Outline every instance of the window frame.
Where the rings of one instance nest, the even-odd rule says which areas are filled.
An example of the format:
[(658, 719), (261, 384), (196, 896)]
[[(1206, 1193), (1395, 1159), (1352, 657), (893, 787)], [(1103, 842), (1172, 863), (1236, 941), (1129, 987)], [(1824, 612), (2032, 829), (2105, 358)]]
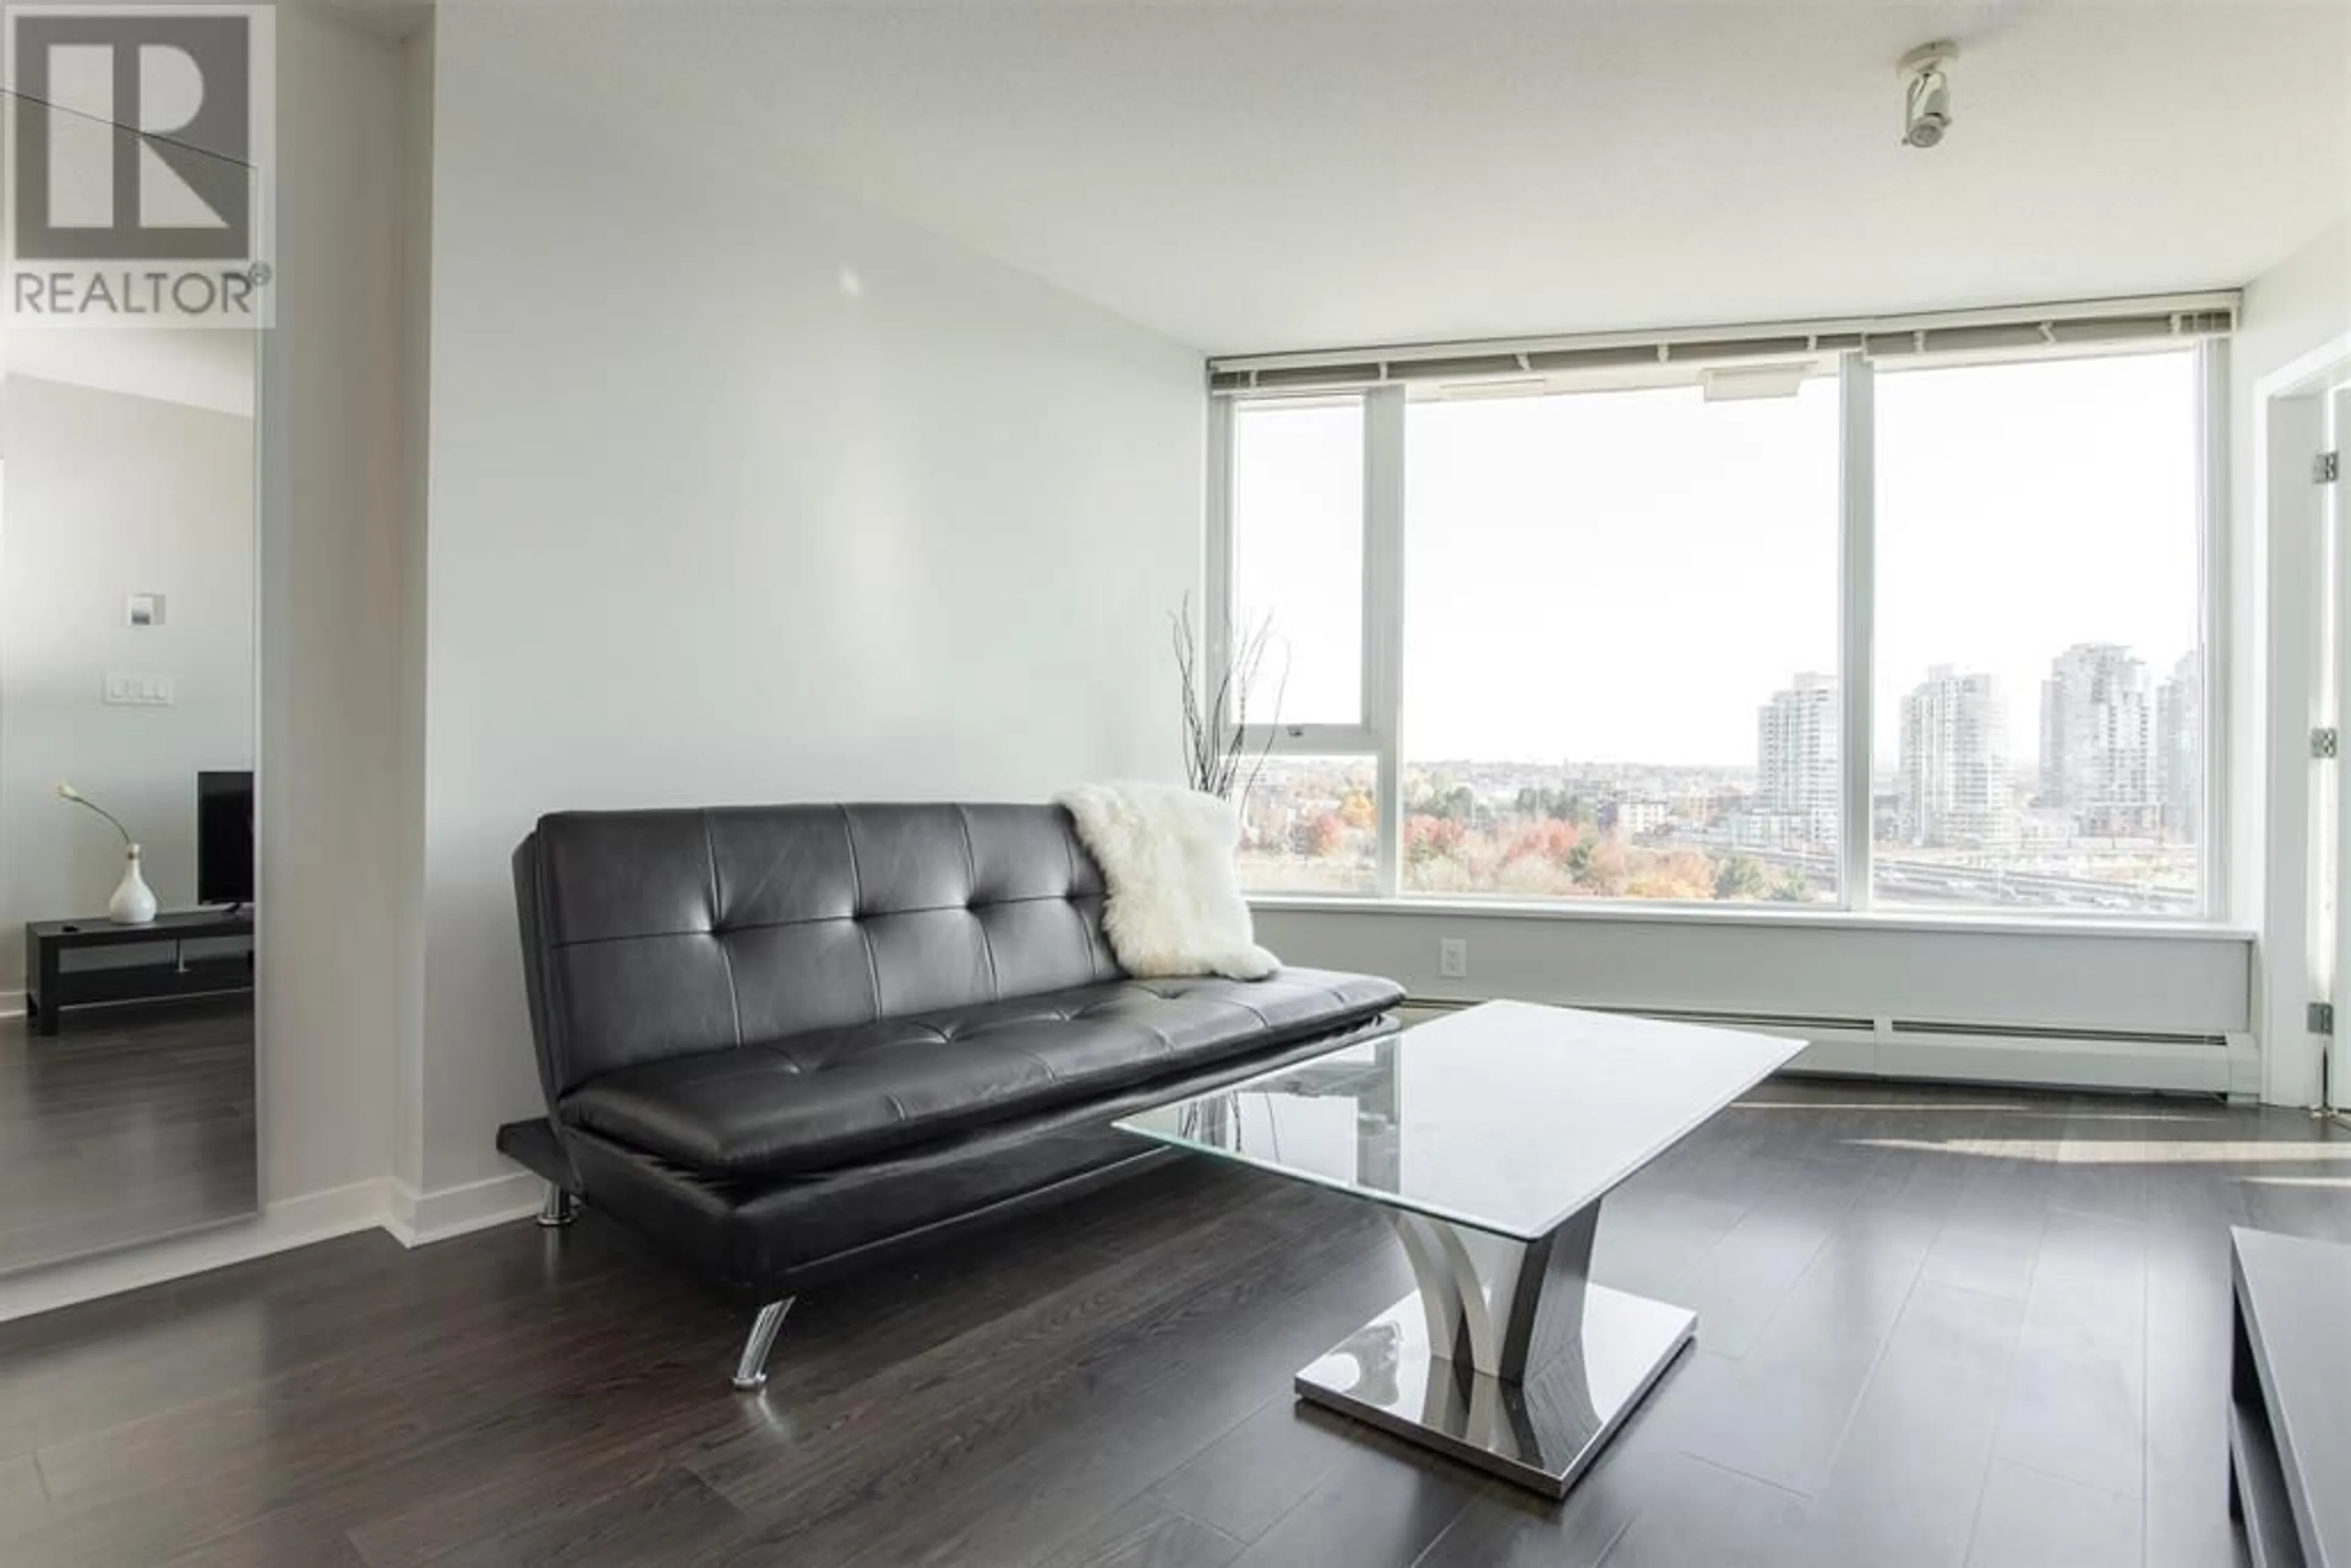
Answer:
[[(1822, 915), (1917, 924), (2146, 927), (2168, 931), (2222, 921), (2228, 909), (2228, 851), (2231, 824), (2225, 747), (2228, 740), (2229, 563), (2221, 548), (2228, 499), (2229, 337), (2220, 334), (2182, 342), (2084, 345), (2046, 351), (1904, 356), (1903, 366), (1957, 366), (2182, 350), (2193, 354), (2198, 392), (2197, 530), (2202, 750), (2198, 898), (2194, 910), (2179, 915), (2075, 911), (1873, 909), (1875, 841), (1873, 813), (1876, 489), (1875, 363), (1858, 348), (1814, 357), (1839, 387), (1839, 659), (1841, 783), (1837, 897), (1833, 904), (1778, 906), (1613, 898), (1572, 901), (1575, 915), (1817, 923)], [(1405, 586), (1405, 447), (1408, 383), (1389, 380), (1361, 389), (1364, 444), (1361, 723), (1249, 726), (1242, 743), (1296, 757), (1370, 756), (1376, 761), (1378, 851), (1373, 892), (1314, 895), (1310, 902), (1568, 913), (1550, 902), (1472, 894), (1416, 893), (1403, 887), (1403, 690)], [(1206, 642), (1212, 667), (1223, 667), (1232, 638), (1232, 466), (1234, 414), (1241, 402), (1332, 401), (1328, 388), (1315, 392), (1217, 391), (1208, 395)], [(1694, 367), (1683, 378), (1637, 372), (1575, 378), (1574, 391), (1629, 390), (1697, 379)], [(1250, 898), (1280, 903), (1292, 894), (1251, 893)]]

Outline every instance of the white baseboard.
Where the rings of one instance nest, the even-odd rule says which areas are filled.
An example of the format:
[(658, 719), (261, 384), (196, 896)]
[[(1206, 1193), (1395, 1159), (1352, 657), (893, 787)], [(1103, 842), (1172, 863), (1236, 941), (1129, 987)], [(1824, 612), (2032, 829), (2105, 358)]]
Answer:
[(528, 1172), (515, 1172), (423, 1195), (393, 1178), (378, 1179), (271, 1203), (256, 1217), (131, 1249), (0, 1278), (0, 1322), (196, 1274), (371, 1228), (382, 1228), (407, 1248), (426, 1245), (537, 1215), (543, 1197), (542, 1182)]
[(388, 1179), (383, 1228), (410, 1248), (444, 1240), (538, 1214), (543, 1198), (543, 1182), (531, 1173), (517, 1171), (422, 1195), (397, 1178)]
[(2263, 1085), (2262, 1056), (2257, 1037), (2249, 1033), (2232, 1033), (2228, 1036), (2230, 1059), (2228, 1095), (2232, 1103), (2259, 1104)]
[(22, 989), (0, 991), (0, 1018), (22, 1017), (26, 1012), (26, 994)]
[(267, 1204), (260, 1216), (127, 1250), (59, 1264), (0, 1280), (0, 1321), (5, 1321), (212, 1270), (218, 1268), (382, 1226), (385, 1216), (384, 1183), (371, 1180)]
[(2123, 1091), (2228, 1093), (2241, 1051), (2236, 1049), (2149, 1040), (2107, 1040), (2063, 1038), (2010, 1039), (1899, 1034), (1867, 1035), (1820, 1030), (1789, 1066), (1789, 1071)]

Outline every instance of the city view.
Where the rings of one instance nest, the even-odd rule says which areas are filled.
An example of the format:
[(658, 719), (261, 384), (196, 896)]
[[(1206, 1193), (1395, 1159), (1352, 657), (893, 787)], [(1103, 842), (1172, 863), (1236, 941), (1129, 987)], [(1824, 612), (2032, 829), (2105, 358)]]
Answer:
[[(2011, 697), (2000, 675), (1946, 664), (1896, 688), (1895, 752), (1873, 768), (1874, 902), (1939, 907), (2183, 915), (2197, 912), (2203, 714), (2200, 657), (2192, 651), (2156, 667), (2124, 644), (2083, 642), (2055, 652), (2030, 703), (2039, 744), (2026, 756), (2013, 743)], [(1833, 676), (1796, 672), (1756, 703), (1751, 755), (1713, 764), (1407, 758), (1400, 878), (1405, 893), (1531, 899), (1638, 899), (1822, 904), (1836, 902), (1840, 790), (1839, 691)], [(1258, 891), (1363, 893), (1375, 890), (1378, 842), (1376, 765), (1368, 758), (1272, 757), (1245, 805), (1245, 882)]]
[[(1691, 386), (1409, 402), (1402, 431), (1404, 538), (1384, 567), (1402, 580), (1401, 688), (1384, 716), (1364, 707), (1364, 421), (1356, 406), (1255, 404), (1235, 416), (1233, 607), (1245, 622), (1276, 629), (1283, 683), (1251, 709), (1307, 727), (1401, 725), (1399, 885), (1406, 893), (1511, 898), (1835, 903), (1843, 823), (1839, 385), (1814, 376), (1785, 398), (1716, 401)], [(2203, 762), (2199, 386), (2193, 354), (2170, 352), (1878, 370), (1873, 397), (1871, 781), (1872, 904), (1891, 906), (2144, 916), (2198, 913)], [(1381, 845), (1375, 759), (1359, 755), (1272, 758), (1245, 810), (1248, 881), (1265, 891), (1376, 892)]]

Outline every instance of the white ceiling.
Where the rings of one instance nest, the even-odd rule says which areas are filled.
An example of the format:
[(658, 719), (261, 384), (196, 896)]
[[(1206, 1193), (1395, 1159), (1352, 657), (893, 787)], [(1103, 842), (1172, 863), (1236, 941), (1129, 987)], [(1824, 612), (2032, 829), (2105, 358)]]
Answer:
[[(1719, 322), (2140, 293), (2243, 283), (2321, 230), (2351, 203), (2351, 1), (1980, 5), (1563, 0), (1531, 6), (1467, 3), (967, 3), (635, 5), (576, 12), (590, 41), (618, 49), (637, 89), (719, 108), (807, 171), (1212, 353)], [(1899, 55), (1938, 36), (1958, 40), (1952, 133), (1931, 152), (1900, 146)]]

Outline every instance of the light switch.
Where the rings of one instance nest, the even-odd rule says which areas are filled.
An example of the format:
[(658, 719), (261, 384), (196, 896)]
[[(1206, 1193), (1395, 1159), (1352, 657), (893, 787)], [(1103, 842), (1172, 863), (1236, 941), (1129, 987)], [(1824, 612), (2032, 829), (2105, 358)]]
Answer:
[(103, 700), (108, 705), (170, 706), (175, 702), (172, 677), (165, 674), (129, 673), (108, 673), (104, 679)]

